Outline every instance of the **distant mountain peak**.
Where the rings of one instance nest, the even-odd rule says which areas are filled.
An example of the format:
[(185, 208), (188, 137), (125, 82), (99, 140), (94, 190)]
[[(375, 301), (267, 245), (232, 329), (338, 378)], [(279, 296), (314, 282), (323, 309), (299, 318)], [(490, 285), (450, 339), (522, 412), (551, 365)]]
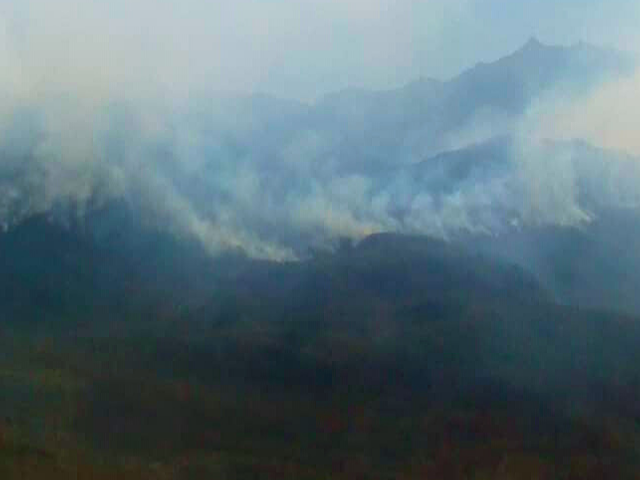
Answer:
[[(514, 51), (511, 55), (507, 55), (504, 59), (536, 56), (547, 55), (551, 52), (556, 51), (562, 51), (566, 49), (564, 47), (544, 44), (536, 37), (532, 36), (518, 49)], [(501, 58), (497, 61), (500, 62)]]
[(529, 38), (529, 39), (522, 48), (522, 50), (527, 50), (544, 48), (545, 46), (539, 41), (537, 37), (533, 36)]

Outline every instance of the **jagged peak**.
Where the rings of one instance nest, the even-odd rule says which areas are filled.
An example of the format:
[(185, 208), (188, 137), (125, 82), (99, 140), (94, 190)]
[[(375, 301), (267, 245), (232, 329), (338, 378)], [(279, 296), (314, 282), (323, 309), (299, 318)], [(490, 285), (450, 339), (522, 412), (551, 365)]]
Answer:
[(532, 35), (522, 48), (523, 49), (537, 49), (542, 48), (545, 46), (539, 40), (537, 37), (533, 36)]

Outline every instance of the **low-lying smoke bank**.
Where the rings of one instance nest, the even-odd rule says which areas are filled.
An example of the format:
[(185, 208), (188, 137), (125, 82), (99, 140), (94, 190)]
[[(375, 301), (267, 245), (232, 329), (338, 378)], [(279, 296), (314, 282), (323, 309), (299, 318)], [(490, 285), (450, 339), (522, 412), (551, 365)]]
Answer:
[[(309, 246), (322, 246), (340, 237), (359, 238), (382, 231), (430, 235), (447, 239), (459, 233), (497, 234), (507, 229), (539, 225), (574, 226), (590, 222), (605, 207), (640, 207), (640, 163), (630, 154), (601, 150), (575, 138), (635, 152), (627, 115), (611, 114), (637, 101), (637, 78), (618, 77), (569, 97), (541, 82), (538, 95), (503, 102), (490, 97), (451, 98), (451, 92), (465, 92), (478, 82), (485, 82), (487, 68), (501, 72), (502, 62), (475, 68), (448, 83), (422, 81), (393, 92), (342, 92), (311, 104), (258, 95), (140, 96), (103, 91), (98, 95), (64, 94), (54, 88), (33, 89), (31, 93), (4, 78), (5, 91), (0, 114), (0, 226), (5, 230), (34, 214), (84, 216), (96, 207), (117, 199), (127, 201), (149, 224), (198, 240), (213, 255), (229, 250), (242, 250), (251, 257), (287, 260), (305, 255)], [(586, 47), (561, 50), (532, 42), (505, 61), (519, 62), (532, 56), (583, 58)], [(449, 116), (442, 106), (459, 108)], [(607, 130), (595, 128), (607, 117)], [(595, 50), (595, 57), (609, 55)]]
[(47, 107), (21, 106), (4, 115), (0, 149), (0, 220), (5, 229), (33, 214), (71, 210), (79, 216), (113, 199), (127, 199), (152, 223), (198, 240), (213, 254), (230, 249), (242, 249), (250, 256), (284, 260), (297, 257), (306, 247), (343, 236), (358, 238), (377, 232), (388, 231), (427, 234), (447, 238), (459, 232), (494, 233), (518, 225), (574, 225), (589, 221), (603, 205), (638, 206), (640, 198), (636, 185), (640, 177), (640, 166), (633, 157), (604, 152), (576, 142), (558, 143), (532, 140), (522, 135), (505, 137), (436, 156), (420, 163), (370, 171), (345, 172), (345, 163), (331, 164), (331, 152), (338, 149), (340, 140), (331, 138), (322, 129), (297, 131), (294, 119), (279, 132), (272, 132), (271, 118), (262, 123), (233, 104), (195, 112), (188, 109), (175, 111), (157, 110), (146, 112), (137, 106), (110, 105), (91, 109), (65, 100)]

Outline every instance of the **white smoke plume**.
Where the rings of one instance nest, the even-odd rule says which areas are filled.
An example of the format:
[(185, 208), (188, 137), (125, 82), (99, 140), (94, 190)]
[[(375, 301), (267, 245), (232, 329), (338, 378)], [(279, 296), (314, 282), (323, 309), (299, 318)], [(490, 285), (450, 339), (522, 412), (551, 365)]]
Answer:
[[(449, 238), (460, 232), (492, 233), (521, 224), (577, 225), (592, 220), (599, 204), (640, 205), (637, 163), (630, 157), (616, 157), (615, 161), (576, 145), (550, 146), (546, 139), (584, 138), (598, 145), (640, 153), (633, 127), (637, 124), (638, 78), (609, 83), (587, 98), (546, 101), (547, 107), (520, 115), (492, 106), (482, 107), (463, 123), (439, 132), (439, 116), (449, 112), (432, 112), (406, 97), (393, 104), (395, 92), (389, 91), (377, 105), (366, 92), (342, 106), (340, 119), (324, 102), (283, 101), (269, 96), (215, 93), (211, 90), (256, 90), (260, 72), (268, 72), (286, 52), (281, 32), (267, 37), (268, 64), (252, 64), (265, 28), (262, 15), (312, 15), (308, 7), (287, 10), (288, 1), (269, 8), (244, 2), (230, 11), (231, 18), (218, 18), (222, 10), (201, 5), (194, 11), (160, 2), (80, 3), (72, 0), (50, 3), (29, 0), (5, 3), (0, 14), (0, 224), (4, 230), (32, 215), (71, 207), (79, 216), (110, 200), (125, 198), (135, 204), (149, 221), (175, 233), (194, 237), (212, 254), (238, 248), (255, 257), (283, 260), (296, 258), (309, 246), (344, 236), (359, 238), (381, 231), (420, 233)], [(368, 3), (356, 1), (329, 3), (341, 16), (368, 25), (378, 23), (380, 12), (394, 12), (403, 18), (408, 12), (384, 0)], [(434, 1), (432, 11), (444, 19), (452, 10), (462, 15), (470, 2), (460, 1), (446, 6)], [(441, 95), (439, 82), (414, 83), (426, 99)], [(426, 121), (408, 131), (403, 131), (406, 111)], [(241, 38), (229, 26), (249, 22), (251, 35)], [(465, 160), (464, 151), (425, 160), (441, 150), (466, 149), (473, 158)], [(481, 146), (503, 135), (512, 139), (488, 148)], [(243, 48), (232, 53), (222, 44), (231, 40)], [(154, 22), (149, 34), (140, 28), (147, 17)], [(301, 27), (297, 19), (288, 18), (286, 28)]]

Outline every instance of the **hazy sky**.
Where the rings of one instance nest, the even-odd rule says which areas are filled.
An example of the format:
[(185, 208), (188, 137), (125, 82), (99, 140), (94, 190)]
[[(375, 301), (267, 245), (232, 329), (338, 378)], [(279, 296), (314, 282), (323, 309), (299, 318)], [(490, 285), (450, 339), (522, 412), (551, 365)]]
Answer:
[(480, 60), (491, 60), (512, 51), (533, 35), (548, 43), (572, 43), (582, 40), (632, 50), (640, 43), (636, 31), (640, 21), (640, 3), (635, 0), (406, 0), (236, 0), (230, 2), (191, 0), (0, 0), (0, 80), (27, 95), (49, 90), (85, 91), (92, 95), (126, 91), (134, 95), (170, 90), (180, 93), (203, 89), (268, 92), (287, 97), (311, 99), (328, 91), (350, 86), (381, 88), (399, 85), (419, 76), (449, 77)]

